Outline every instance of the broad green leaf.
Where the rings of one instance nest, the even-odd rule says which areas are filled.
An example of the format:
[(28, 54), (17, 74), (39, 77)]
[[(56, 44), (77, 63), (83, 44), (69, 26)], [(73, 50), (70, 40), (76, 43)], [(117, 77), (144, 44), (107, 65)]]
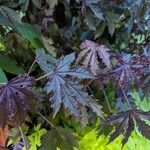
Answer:
[(117, 15), (113, 13), (107, 13), (107, 23), (109, 32), (111, 36), (112, 36), (114, 32), (116, 27), (116, 23), (118, 19), (118, 15)]
[(6, 83), (7, 82), (7, 78), (5, 74), (1, 68), (0, 69), (0, 83)]
[(137, 103), (140, 103), (141, 99), (139, 94), (137, 93), (139, 92), (133, 91), (135, 92), (131, 93), (132, 98), (135, 100), (136, 100)]
[(17, 29), (18, 31), (21, 35), (32, 43), (34, 47), (39, 48), (43, 47), (42, 46), (42, 45), (39, 41), (38, 39), (41, 34), (42, 33), (33, 26), (29, 24), (25, 23), (20, 23), (22, 24), (18, 24)]
[[(22, 22), (20, 18), (19, 14), (17, 14), (17, 12), (9, 8), (5, 7), (2, 7), (1, 5), (0, 10), (0, 16), (1, 14), (0, 20), (0, 24), (3, 25), (8, 26), (18, 31), (21, 35), (32, 43), (34, 47), (39, 48), (43, 47), (42, 46), (40, 42), (39, 43), (38, 39), (40, 35), (42, 33), (33, 26), (29, 24), (25, 23)], [(33, 0), (34, 4), (35, 3), (39, 2), (37, 0)]]
[(42, 144), (39, 150), (56, 150), (57, 147), (61, 149), (62, 150), (73, 150), (75, 149), (73, 148), (78, 146), (77, 139), (75, 137), (74, 132), (73, 134), (72, 130), (67, 129), (60, 127), (56, 127), (58, 128), (52, 129), (44, 135), (42, 142)]
[(20, 67), (15, 64), (11, 59), (11, 58), (5, 55), (0, 54), (0, 65), (1, 69), (2, 69), (10, 73), (18, 75), (24, 73), (25, 71)]
[(57, 146), (57, 141), (58, 143), (57, 139), (58, 140), (56, 136), (56, 133), (54, 129), (52, 129), (52, 130), (48, 132), (44, 135), (42, 140), (42, 144), (39, 150), (56, 150)]

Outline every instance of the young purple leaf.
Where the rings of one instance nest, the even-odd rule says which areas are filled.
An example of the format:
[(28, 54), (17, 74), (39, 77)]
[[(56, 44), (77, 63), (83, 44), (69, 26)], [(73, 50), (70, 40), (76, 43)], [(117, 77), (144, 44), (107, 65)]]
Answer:
[(77, 64), (84, 59), (83, 64), (86, 68), (89, 67), (91, 71), (94, 74), (92, 75), (96, 75), (98, 74), (100, 70), (99, 65), (98, 57), (100, 57), (107, 67), (110, 68), (111, 66), (110, 60), (110, 56), (108, 52), (109, 50), (105, 45), (101, 45), (97, 44), (94, 42), (89, 40), (85, 40), (80, 46), (81, 50), (82, 50), (78, 57), (76, 61)]

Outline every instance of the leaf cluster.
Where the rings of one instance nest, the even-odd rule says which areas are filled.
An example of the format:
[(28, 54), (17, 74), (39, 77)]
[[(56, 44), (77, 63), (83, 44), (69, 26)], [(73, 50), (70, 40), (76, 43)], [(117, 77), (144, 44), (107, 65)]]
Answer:
[[(88, 132), (94, 128), (98, 121), (103, 125), (104, 121), (106, 129), (103, 132), (107, 130), (110, 137), (109, 142), (115, 141), (118, 136), (122, 135), (122, 145), (128, 144), (129, 137), (132, 137), (134, 130), (138, 131), (145, 137), (150, 140), (149, 113), (150, 109), (149, 105), (150, 79), (150, 45), (149, 41), (150, 33), (150, 0), (124, 0), (120, 1), (116, 0), (10, 0), (0, 0), (0, 130), (3, 140), (0, 137), (0, 146), (6, 149), (7, 141), (10, 148), (14, 148), (23, 147), (27, 149), (39, 149), (43, 150), (50, 149), (54, 150), (59, 148), (63, 150), (69, 150), (82, 146), (77, 144), (77, 139), (82, 139)], [(99, 139), (93, 135), (94, 141), (99, 143)], [(27, 126), (28, 130), (24, 130), (23, 126)], [(17, 131), (12, 135), (13, 129)], [(104, 127), (100, 126), (101, 132)], [(99, 149), (100, 146), (94, 148)], [(16, 141), (14, 140), (16, 135)]]

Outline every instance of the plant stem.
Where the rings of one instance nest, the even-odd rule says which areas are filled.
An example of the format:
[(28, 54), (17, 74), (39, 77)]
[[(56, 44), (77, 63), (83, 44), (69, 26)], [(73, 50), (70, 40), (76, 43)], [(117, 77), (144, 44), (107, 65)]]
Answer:
[(108, 98), (104, 89), (102, 89), (106, 102), (108, 106), (108, 108), (110, 112), (111, 114), (112, 112), (112, 111)]
[(29, 69), (28, 73), (27, 74), (28, 76), (31, 72), (33, 67), (36, 62), (36, 61), (35, 59)]
[(47, 123), (51, 125), (52, 128), (55, 128), (53, 124), (44, 116), (40, 113), (39, 114)]
[(89, 86), (87, 86), (88, 90), (90, 91), (96, 101), (96, 98), (94, 94)]
[(90, 80), (88, 84), (85, 85), (85, 88), (89, 86), (95, 79), (96, 81), (95, 77), (94, 79)]
[(100, 86), (103, 93), (105, 99), (110, 113), (112, 113), (112, 110), (107, 96), (105, 91), (103, 83), (100, 81)]
[(49, 76), (51, 73), (52, 72), (48, 73), (36, 79), (36, 81), (38, 81)]
[(121, 86), (121, 88), (122, 92), (125, 99), (130, 109), (132, 109), (131, 104), (130, 106), (129, 100), (127, 96), (122, 88)]
[(22, 137), (23, 143), (25, 147), (26, 150), (28, 150), (28, 145), (26, 139), (26, 138), (20, 125), (19, 128), (19, 129)]

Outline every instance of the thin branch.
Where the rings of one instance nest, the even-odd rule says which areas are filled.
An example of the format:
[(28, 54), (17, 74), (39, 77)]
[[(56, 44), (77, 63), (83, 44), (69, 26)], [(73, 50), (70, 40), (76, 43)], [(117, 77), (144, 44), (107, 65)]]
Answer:
[(38, 81), (49, 76), (52, 72), (51, 72), (49, 73), (48, 73), (36, 79), (36, 81)]
[(105, 91), (103, 83), (100, 81), (100, 87), (103, 87), (101, 88), (105, 99), (110, 113), (112, 113), (112, 110), (107, 96)]
[(108, 106), (108, 108), (110, 112), (111, 114), (112, 112), (112, 111), (108, 98), (104, 89), (102, 89), (106, 102)]
[(96, 101), (96, 98), (93, 92), (89, 86), (87, 86), (88, 89), (93, 96)]
[(130, 106), (129, 100), (127, 96), (122, 88), (121, 86), (121, 88), (122, 92), (125, 99), (130, 109), (132, 109), (131, 104)]
[(40, 113), (39, 114), (47, 123), (51, 125), (52, 128), (55, 128), (53, 124), (44, 116)]
[(89, 84), (88, 82), (85, 86), (85, 88), (89, 86), (95, 79), (96, 81), (96, 78), (95, 78), (91, 80), (90, 79)]
[(29, 69), (28, 73), (26, 74), (29, 75), (30, 74), (32, 70), (34, 65), (35, 65), (36, 61), (35, 59)]
[(22, 138), (23, 142), (23, 143), (25, 147), (25, 150), (29, 150), (26, 138), (20, 125), (19, 128)]

